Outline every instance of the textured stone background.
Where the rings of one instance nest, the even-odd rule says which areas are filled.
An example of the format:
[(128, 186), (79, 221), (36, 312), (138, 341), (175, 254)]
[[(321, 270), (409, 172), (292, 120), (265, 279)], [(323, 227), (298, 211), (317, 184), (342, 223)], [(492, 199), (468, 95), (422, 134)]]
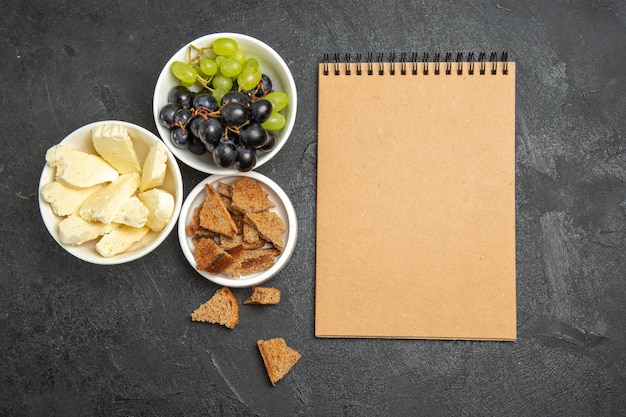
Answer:
[[(626, 416), (626, 216), (626, 163), (624, 137), (626, 106), (626, 4), (621, 1), (432, 1), (361, 2), (349, 0), (328, 2), (254, 1), (49, 2), (4, 2), (0, 21), (0, 174), (1, 202), (0, 345), (0, 415), (31, 416), (65, 415), (152, 416), (238, 415), (325, 416), (444, 415), (467, 416)], [(330, 340), (314, 338), (314, 299), (317, 64), (325, 52), (474, 51), (506, 51), (517, 64), (517, 258), (518, 340), (514, 343), (400, 340)], [(83, 124), (102, 119), (123, 119), (156, 131), (151, 112), (152, 93), (158, 73), (173, 51), (198, 36), (224, 30), (254, 35), (274, 47), (290, 66), (299, 89), (298, 117), (292, 138), (274, 160), (258, 170), (280, 184), (291, 197), (299, 218), (299, 240), (292, 262), (271, 282), (283, 290), (283, 303), (271, 309), (245, 307), (236, 330), (191, 323), (189, 313), (212, 294), (216, 286), (202, 279), (184, 260), (175, 233), (153, 254), (133, 263), (112, 267), (92, 266), (69, 256), (48, 235), (38, 213), (37, 187), (46, 149)], [(291, 373), (275, 387), (270, 386), (255, 345), (256, 339), (282, 336), (304, 356)], [(206, 175), (182, 166), (186, 193)]]

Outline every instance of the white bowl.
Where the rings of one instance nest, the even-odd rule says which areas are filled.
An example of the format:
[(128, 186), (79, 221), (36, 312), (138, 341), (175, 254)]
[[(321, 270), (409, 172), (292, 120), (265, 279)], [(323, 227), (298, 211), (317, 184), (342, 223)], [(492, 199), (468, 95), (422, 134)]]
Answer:
[[(256, 172), (248, 172), (229, 175), (213, 175), (200, 182), (189, 194), (183, 204), (178, 225), (178, 232), (180, 244), (185, 257), (192, 267), (205, 278), (219, 285), (238, 288), (251, 287), (265, 282), (274, 276), (287, 264), (293, 253), (297, 239), (297, 222), (295, 210), (288, 196), (275, 182), (263, 175)], [(186, 234), (186, 227), (192, 219), (195, 208), (201, 205), (206, 195), (205, 188), (207, 183), (214, 186), (220, 181), (229, 184), (241, 176), (246, 176), (256, 180), (260, 183), (263, 190), (267, 192), (269, 199), (276, 205), (272, 210), (282, 219), (286, 229), (283, 239), (285, 246), (283, 250), (272, 267), (265, 271), (254, 273), (236, 278), (229, 277), (224, 274), (215, 275), (204, 271), (197, 270), (194, 255), (194, 245), (191, 238)]]
[[(164, 66), (157, 80), (153, 98), (153, 111), (155, 123), (159, 133), (164, 142), (178, 159), (187, 165), (199, 171), (211, 174), (234, 174), (239, 172), (234, 167), (228, 168), (221, 168), (214, 163), (210, 153), (199, 155), (194, 154), (188, 150), (175, 147), (171, 142), (169, 129), (160, 125), (159, 120), (160, 109), (168, 102), (168, 94), (172, 87), (180, 84), (169, 68), (175, 60), (186, 62), (189, 46), (204, 47), (211, 45), (216, 39), (226, 37), (236, 40), (240, 50), (245, 51), (248, 58), (256, 58), (262, 71), (272, 79), (273, 90), (287, 93), (290, 101), (287, 107), (280, 112), (286, 117), (286, 125), (277, 134), (277, 144), (270, 152), (259, 154), (255, 168), (259, 167), (266, 163), (280, 151), (287, 141), (292, 131), (295, 122), (297, 110), (297, 90), (292, 74), (287, 65), (278, 53), (265, 43), (257, 39), (246, 35), (235, 33), (215, 33), (195, 39), (176, 52)], [(191, 90), (198, 90), (200, 87), (190, 87)]]
[[(94, 264), (107, 265), (121, 264), (135, 260), (149, 254), (165, 240), (174, 228), (179, 215), (183, 199), (183, 191), (182, 176), (177, 162), (173, 154), (165, 147), (168, 156), (167, 163), (167, 171), (164, 184), (160, 188), (172, 194), (174, 198), (174, 211), (169, 222), (161, 232), (155, 232), (151, 231), (124, 253), (108, 258), (101, 256), (95, 249), (96, 240), (88, 242), (78, 246), (64, 245), (59, 241), (58, 224), (63, 218), (55, 215), (49, 203), (43, 200), (39, 191), (39, 205), (43, 221), (49, 232), (59, 245), (75, 257)], [(97, 154), (93, 146), (91, 133), (93, 127), (103, 124), (118, 124), (124, 126), (130, 134), (135, 150), (140, 161), (144, 160), (152, 143), (160, 140), (157, 136), (142, 127), (123, 121), (110, 120), (95, 122), (81, 127), (69, 134), (61, 143), (79, 150), (93, 154)], [(39, 184), (39, 190), (46, 184), (54, 180), (55, 169), (46, 164), (43, 169)]]

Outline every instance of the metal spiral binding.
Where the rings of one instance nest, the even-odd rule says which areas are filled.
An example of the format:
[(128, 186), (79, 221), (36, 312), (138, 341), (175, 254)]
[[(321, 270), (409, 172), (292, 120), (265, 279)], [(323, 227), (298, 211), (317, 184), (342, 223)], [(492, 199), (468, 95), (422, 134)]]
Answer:
[[(501, 75), (508, 75), (508, 52), (503, 51), (499, 61), (497, 52), (491, 52), (488, 59), (486, 52), (479, 52), (477, 61), (474, 52), (469, 52), (464, 60), (464, 52), (457, 52), (455, 61), (452, 52), (446, 52), (442, 61), (440, 52), (435, 53), (431, 62), (427, 51), (422, 54), (422, 75), (429, 75), (430, 63), (435, 64), (432, 66), (434, 75), (442, 74), (441, 68), (443, 63), (443, 74), (451, 75), (456, 64), (456, 75), (463, 75), (465, 62), (469, 64), (467, 71), (468, 75), (476, 74), (475, 68), (477, 63), (479, 75), (491, 74), (496, 76), (498, 69), (498, 62), (502, 63)], [(377, 53), (374, 62), (374, 53), (369, 52), (363, 61), (362, 54), (357, 53), (355, 62), (356, 66), (355, 72), (357, 76), (364, 74), (373, 75), (375, 71), (374, 67), (378, 67), (376, 71), (378, 75), (385, 75), (385, 64), (389, 63), (389, 75), (393, 76), (398, 74), (403, 76), (409, 74), (408, 67), (410, 62), (410, 75), (418, 75), (419, 69), (419, 56), (418, 52), (412, 52), (407, 62), (408, 54), (404, 52), (400, 53), (398, 61), (395, 52), (390, 53), (388, 59), (384, 59), (384, 53)], [(331, 73), (330, 65), (334, 75), (342, 75), (341, 64), (345, 65), (343, 75), (352, 76), (352, 62), (350, 53), (345, 54), (344, 62), (340, 62), (340, 55), (335, 53), (331, 61), (330, 54), (326, 53), (323, 56), (323, 75), (327, 76)], [(365, 71), (361, 64), (366, 63)], [(396, 70), (399, 65), (399, 71)]]

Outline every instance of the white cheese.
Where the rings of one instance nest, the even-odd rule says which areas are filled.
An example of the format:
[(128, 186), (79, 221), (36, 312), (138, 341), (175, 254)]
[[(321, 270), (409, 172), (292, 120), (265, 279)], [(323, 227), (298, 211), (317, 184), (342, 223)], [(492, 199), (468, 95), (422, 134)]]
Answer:
[(119, 211), (115, 215), (113, 219), (113, 223), (119, 223), (134, 227), (143, 227), (146, 223), (148, 219), (149, 211), (147, 207), (135, 196), (133, 196), (124, 201)]
[(87, 188), (76, 188), (68, 187), (59, 182), (53, 181), (43, 186), (41, 190), (41, 195), (44, 201), (48, 202), (53, 212), (58, 216), (66, 216), (76, 212), (88, 197), (104, 186), (100, 184)]
[(89, 221), (99, 221), (103, 223), (111, 223), (116, 215), (120, 210), (125, 201), (133, 195), (139, 186), (140, 176), (137, 172), (120, 175), (117, 179), (92, 195), (84, 202), (79, 211), (80, 216)]
[(119, 226), (112, 224), (105, 224), (98, 222), (90, 222), (85, 220), (76, 214), (72, 214), (61, 221), (58, 226), (59, 240), (62, 244), (69, 245), (79, 245), (88, 241), (93, 240), (109, 232)]
[(146, 224), (150, 229), (156, 232), (160, 232), (168, 223), (174, 211), (174, 197), (169, 193), (161, 189), (154, 188), (138, 194), (138, 197), (148, 209), (149, 215)]
[(119, 227), (106, 234), (100, 239), (96, 245), (96, 249), (99, 254), (104, 257), (111, 257), (127, 251), (132, 245), (143, 238), (150, 230), (148, 227), (137, 228), (124, 225), (120, 225)]
[(124, 126), (117, 124), (107, 124), (95, 126), (92, 130), (92, 139), (95, 150), (108, 162), (118, 170), (120, 174), (135, 172), (141, 173), (141, 165), (134, 148), (133, 143), (127, 130)]
[(87, 188), (99, 184), (115, 180), (119, 175), (118, 171), (112, 166), (99, 156), (86, 153), (62, 144), (58, 144), (50, 148), (46, 153), (46, 160), (47, 164), (56, 168), (55, 179), (73, 187), (82, 188)]
[(140, 192), (163, 185), (165, 178), (167, 166), (167, 154), (163, 145), (159, 142), (154, 142), (151, 146), (149, 151), (144, 161), (141, 181), (139, 189)]

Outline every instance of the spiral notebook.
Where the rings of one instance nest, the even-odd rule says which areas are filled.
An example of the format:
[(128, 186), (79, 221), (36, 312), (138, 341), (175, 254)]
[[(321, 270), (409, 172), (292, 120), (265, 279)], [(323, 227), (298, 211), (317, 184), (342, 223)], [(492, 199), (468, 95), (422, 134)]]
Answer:
[(357, 55), (355, 59), (325, 56), (319, 67), (315, 334), (319, 337), (351, 337), (498, 340), (516, 340), (515, 213), (515, 62), (509, 62), (506, 54), (430, 55)]

